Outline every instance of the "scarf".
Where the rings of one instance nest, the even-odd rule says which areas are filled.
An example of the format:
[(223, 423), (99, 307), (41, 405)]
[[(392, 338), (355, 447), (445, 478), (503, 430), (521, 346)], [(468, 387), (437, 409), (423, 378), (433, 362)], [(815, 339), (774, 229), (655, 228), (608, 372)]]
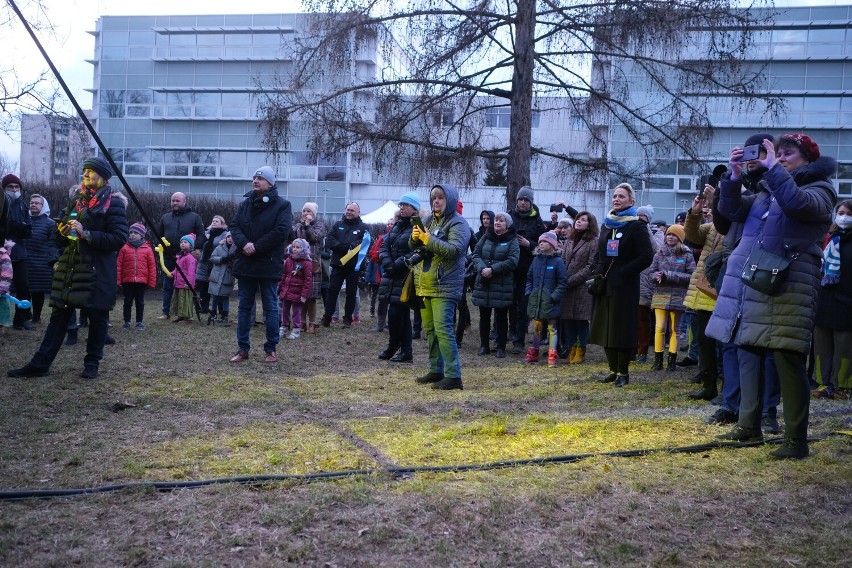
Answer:
[(604, 221), (605, 226), (610, 229), (616, 229), (624, 227), (629, 222), (637, 220), (638, 219), (637, 210), (632, 206), (620, 212), (612, 211), (611, 210)]
[(839, 284), (840, 280), (840, 270), (841, 266), (840, 251), (840, 235), (833, 235), (826, 246), (823, 253), (824, 261), (824, 276), (820, 285), (825, 286)]

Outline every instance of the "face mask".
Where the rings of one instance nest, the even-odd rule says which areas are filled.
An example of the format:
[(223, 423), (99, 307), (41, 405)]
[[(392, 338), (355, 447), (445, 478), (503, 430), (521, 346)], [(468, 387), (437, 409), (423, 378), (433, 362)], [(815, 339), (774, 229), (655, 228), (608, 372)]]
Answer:
[(852, 216), (840, 214), (837, 214), (835, 218), (835, 223), (838, 227), (842, 229), (846, 229), (852, 226)]
[(9, 192), (13, 199), (19, 199), (21, 196), (21, 192), (19, 191), (15, 192)]

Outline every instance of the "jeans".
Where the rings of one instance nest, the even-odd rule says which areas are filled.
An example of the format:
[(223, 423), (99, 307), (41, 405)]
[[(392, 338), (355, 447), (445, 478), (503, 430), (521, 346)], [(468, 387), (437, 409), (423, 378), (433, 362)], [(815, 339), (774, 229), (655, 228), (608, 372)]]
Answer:
[[(759, 430), (761, 418), (767, 413), (761, 411), (766, 402), (768, 396), (775, 397), (775, 393), (768, 393), (774, 384), (780, 384), (780, 392), (775, 404), (780, 400), (780, 395), (784, 396), (784, 405), (785, 439), (806, 442), (809, 411), (810, 391), (805, 371), (806, 359), (804, 355), (790, 351), (766, 349), (740, 346), (738, 352), (740, 375), (741, 400), (738, 424), (742, 427)], [(775, 381), (769, 382), (770, 374), (774, 375)]]
[[(496, 337), (496, 348), (505, 350), (507, 342), (508, 330), (508, 307), (503, 308), (493, 308), (495, 321)], [(479, 324), (480, 340), (481, 347), (489, 347), (490, 343), (491, 317), (492, 308), (486, 307), (480, 307), (480, 320)]]
[(211, 296), (211, 308), (210, 310), (213, 315), (220, 314), (225, 315), (229, 313), (229, 304), (230, 296)]
[(265, 353), (275, 352), (280, 339), (279, 332), (279, 315), (276, 279), (263, 279), (247, 277), (239, 277), (239, 299), (237, 329), (237, 341), (239, 350), (248, 353), (250, 349), (250, 333), (252, 325), (252, 309), (255, 305), (255, 297), (258, 290), (260, 291), (263, 310), (263, 314), (266, 331), (266, 340), (264, 344)]
[(136, 322), (142, 322), (144, 314), (144, 298), (147, 285), (144, 283), (123, 283), (122, 286), (124, 298), (123, 309), (123, 322), (131, 322), (131, 317), (132, 307), (135, 302), (136, 308)]
[[(34, 367), (46, 370), (50, 367), (62, 345), (72, 319), (75, 314), (75, 308), (61, 308), (53, 307), (50, 319), (40, 346), (29, 363)], [(89, 324), (87, 344), (87, 352), (84, 358), (84, 365), (97, 368), (103, 356), (103, 350), (107, 336), (109, 311), (103, 310), (87, 309)]]
[(399, 303), (389, 303), (387, 310), (387, 319), (389, 338), (387, 352), (394, 353), (399, 349), (403, 355), (412, 355), (413, 350), (412, 345), (412, 327), (410, 319), (410, 309), (407, 305)]
[[(174, 289), (174, 282), (173, 278), (169, 278), (164, 275), (162, 279), (163, 290), (162, 313), (167, 316), (170, 314), (171, 302)], [(174, 272), (176, 263), (174, 259), (174, 255), (169, 255), (164, 257), (163, 261), (166, 267), (170, 272)]]
[(351, 268), (343, 267), (333, 267), (332, 269), (327, 296), (328, 301), (325, 305), (325, 310), (324, 317), (331, 318), (336, 307), (336, 301), (345, 280), (346, 283), (346, 298), (344, 310), (344, 319), (351, 321), (355, 309), (356, 297), (359, 291), (358, 284), (358, 273), (354, 268), (354, 264)]
[(456, 378), (461, 379), (461, 368), (457, 344), (453, 326), (453, 322), (457, 301), (449, 298), (422, 298), (424, 307), (420, 310), (422, 318), (423, 330), (426, 334), (429, 351), (429, 372), (442, 374), (448, 378)]
[[(740, 356), (740, 350), (735, 343), (727, 343), (722, 345), (722, 355), (724, 378), (722, 391), (723, 401), (721, 407), (735, 414), (739, 414), (741, 401)], [(762, 392), (762, 417), (770, 416), (776, 418), (777, 408), (781, 396), (778, 375), (772, 354), (770, 353), (764, 357), (762, 370), (760, 375), (763, 381)]]

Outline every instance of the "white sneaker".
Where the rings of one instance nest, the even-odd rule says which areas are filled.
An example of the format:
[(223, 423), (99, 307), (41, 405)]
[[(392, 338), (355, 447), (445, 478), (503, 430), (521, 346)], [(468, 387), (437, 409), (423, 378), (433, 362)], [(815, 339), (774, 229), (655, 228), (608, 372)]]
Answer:
[(301, 330), (299, 329), (293, 329), (286, 337), (286, 339), (291, 340), (299, 339)]
[(282, 326), (280, 327), (279, 328), (279, 335), (281, 336), (285, 336), (287, 333), (287, 328), (286, 328)]

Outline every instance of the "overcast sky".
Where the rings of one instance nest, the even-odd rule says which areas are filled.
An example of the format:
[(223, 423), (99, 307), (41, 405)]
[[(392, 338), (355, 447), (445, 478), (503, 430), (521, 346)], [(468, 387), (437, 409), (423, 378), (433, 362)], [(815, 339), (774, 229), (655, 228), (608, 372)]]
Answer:
[[(94, 37), (86, 32), (94, 30), (98, 17), (104, 15), (171, 15), (194, 14), (282, 13), (299, 12), (301, 8), (300, 0), (148, 0), (141, 2), (122, 0), (45, 0), (49, 10), (47, 16), (57, 29), (51, 34), (42, 32), (37, 35), (82, 107), (86, 109), (91, 108), (91, 95), (83, 89), (92, 88), (92, 67), (84, 60), (93, 58)], [(13, 63), (18, 73), (28, 77), (36, 76), (47, 67), (37, 49), (21, 25), (17, 24), (10, 30), (3, 29), (3, 64)], [(0, 132), (0, 152), (14, 162), (18, 162), (20, 150), (19, 135), (15, 134), (13, 139)], [(830, 0), (819, 1), (807, 0), (778, 0), (775, 6), (810, 5), (849, 5), (852, 1)], [(32, 17), (25, 9), (26, 0), (17, 0), (26, 17)], [(4, 11), (10, 10), (4, 5)]]

